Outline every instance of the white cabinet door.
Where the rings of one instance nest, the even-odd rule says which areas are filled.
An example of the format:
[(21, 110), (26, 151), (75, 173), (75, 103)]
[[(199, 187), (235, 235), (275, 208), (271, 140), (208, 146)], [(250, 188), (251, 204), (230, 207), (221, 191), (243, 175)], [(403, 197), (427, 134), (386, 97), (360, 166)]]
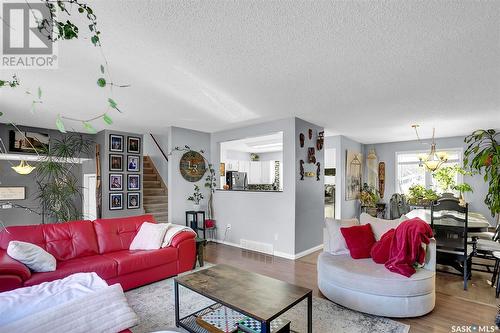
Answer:
[(261, 184), (262, 169), (261, 166), (260, 162), (255, 161), (251, 161), (249, 164), (249, 168), (248, 183), (251, 184)]
[(238, 161), (232, 160), (227, 160), (225, 163), (226, 172), (227, 171), (238, 171)]
[(261, 163), (261, 183), (264, 184), (273, 184), (274, 180), (274, 161), (264, 161), (262, 162)]
[(243, 172), (247, 173), (247, 177), (250, 170), (250, 161), (239, 161), (238, 164), (238, 170), (239, 172)]

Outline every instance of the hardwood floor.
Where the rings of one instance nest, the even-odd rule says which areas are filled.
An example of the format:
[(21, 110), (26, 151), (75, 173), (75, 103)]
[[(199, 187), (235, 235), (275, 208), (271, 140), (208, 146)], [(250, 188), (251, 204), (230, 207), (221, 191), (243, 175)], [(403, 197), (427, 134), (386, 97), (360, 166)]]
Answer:
[[(452, 332), (452, 325), (494, 325), (495, 316), (497, 312), (497, 301), (494, 296), (494, 290), (486, 281), (491, 278), (491, 274), (474, 272), (472, 280), (469, 284), (469, 291), (463, 291), (461, 277), (454, 275), (438, 272), (436, 280), (436, 307), (430, 314), (417, 318), (395, 319), (411, 326), (410, 333)], [(324, 298), (317, 287), (316, 261), (319, 251), (295, 261), (266, 255), (220, 244), (211, 243), (206, 246), (205, 255), (205, 261), (216, 264), (223, 263), (268, 276), (312, 289), (315, 296)]]

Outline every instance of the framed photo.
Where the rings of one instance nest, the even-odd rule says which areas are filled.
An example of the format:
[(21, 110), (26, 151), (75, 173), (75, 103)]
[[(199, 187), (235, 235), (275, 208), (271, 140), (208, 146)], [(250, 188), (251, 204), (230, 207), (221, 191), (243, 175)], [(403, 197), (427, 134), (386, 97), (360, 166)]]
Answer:
[(9, 133), (9, 151), (14, 152), (31, 153), (33, 154), (38, 153), (42, 153), (48, 149), (49, 145), (49, 134), (37, 132), (27, 131), (21, 133), (12, 129)]
[(139, 154), (140, 152), (140, 140), (142, 140), (138, 137), (134, 137), (130, 136), (126, 138), (128, 139), (127, 151), (129, 153), (134, 153)]
[(140, 175), (138, 174), (129, 174), (127, 184), (128, 184), (127, 189), (130, 191), (135, 191), (140, 190)]
[(137, 172), (140, 171), (140, 156), (136, 155), (128, 155), (127, 158), (127, 171), (133, 172)]
[(111, 210), (122, 210), (123, 208), (123, 193), (110, 193), (109, 208)]
[(131, 192), (127, 193), (127, 208), (130, 209), (136, 209), (140, 208), (140, 193), (136, 193)]
[(109, 148), (110, 146), (110, 151), (115, 152), (123, 152), (124, 150), (124, 145), (123, 147), (124, 142), (124, 138), (122, 135), (110, 134), (110, 141)]
[(109, 157), (109, 171), (123, 171), (123, 155), (117, 154), (110, 154)]
[(23, 186), (0, 186), (0, 200), (25, 200), (26, 198), (26, 188)]
[(109, 177), (109, 189), (110, 191), (114, 191), (123, 190), (123, 174), (110, 174)]

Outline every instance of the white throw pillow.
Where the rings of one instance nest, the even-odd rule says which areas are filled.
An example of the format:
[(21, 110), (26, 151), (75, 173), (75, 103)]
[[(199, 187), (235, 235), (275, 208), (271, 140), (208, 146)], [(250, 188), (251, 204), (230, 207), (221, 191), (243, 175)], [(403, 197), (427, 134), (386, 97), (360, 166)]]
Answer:
[(360, 221), (361, 225), (365, 225), (370, 223), (373, 232), (376, 240), (380, 240), (385, 233), (391, 229), (395, 228), (402, 222), (409, 219), (406, 215), (402, 215), (399, 219), (391, 220), (382, 219), (374, 217), (366, 213), (362, 213), (360, 217)]
[(360, 224), (356, 218), (350, 219), (345, 219), (339, 220), (327, 218), (325, 221), (327, 231), (329, 236), (328, 239), (329, 239), (328, 244), (324, 244), (326, 245), (325, 251), (330, 253), (334, 255), (349, 254), (348, 248), (344, 238), (340, 230), (341, 227), (348, 227), (355, 226)]
[(10, 241), (7, 248), (7, 254), (14, 259), (19, 261), (35, 272), (48, 272), (55, 271), (57, 262), (54, 256), (47, 252), (42, 248), (34, 244), (20, 241)]
[(130, 245), (129, 250), (150, 250), (159, 249), (163, 241), (166, 232), (170, 224), (171, 223), (156, 223), (144, 222), (141, 226), (137, 234)]

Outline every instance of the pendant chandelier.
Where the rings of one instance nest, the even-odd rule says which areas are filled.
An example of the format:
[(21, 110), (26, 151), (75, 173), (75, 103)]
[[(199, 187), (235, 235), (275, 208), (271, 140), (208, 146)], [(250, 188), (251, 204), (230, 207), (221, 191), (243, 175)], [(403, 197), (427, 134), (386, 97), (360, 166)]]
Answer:
[[(433, 128), (432, 140), (430, 145), (431, 147), (429, 154), (424, 154), (419, 156), (420, 166), (425, 167), (428, 171), (433, 172), (439, 169), (441, 165), (447, 162), (448, 158), (448, 154), (443, 151), (436, 151), (435, 134), (435, 128)], [(415, 131), (418, 141), (422, 143), (417, 129), (418, 129), (419, 125), (412, 125)]]
[(28, 164), (26, 161), (22, 160), (21, 160), (19, 165), (15, 166), (12, 166), (12, 169), (17, 173), (23, 175), (27, 175), (31, 173), (36, 167), (34, 167)]

